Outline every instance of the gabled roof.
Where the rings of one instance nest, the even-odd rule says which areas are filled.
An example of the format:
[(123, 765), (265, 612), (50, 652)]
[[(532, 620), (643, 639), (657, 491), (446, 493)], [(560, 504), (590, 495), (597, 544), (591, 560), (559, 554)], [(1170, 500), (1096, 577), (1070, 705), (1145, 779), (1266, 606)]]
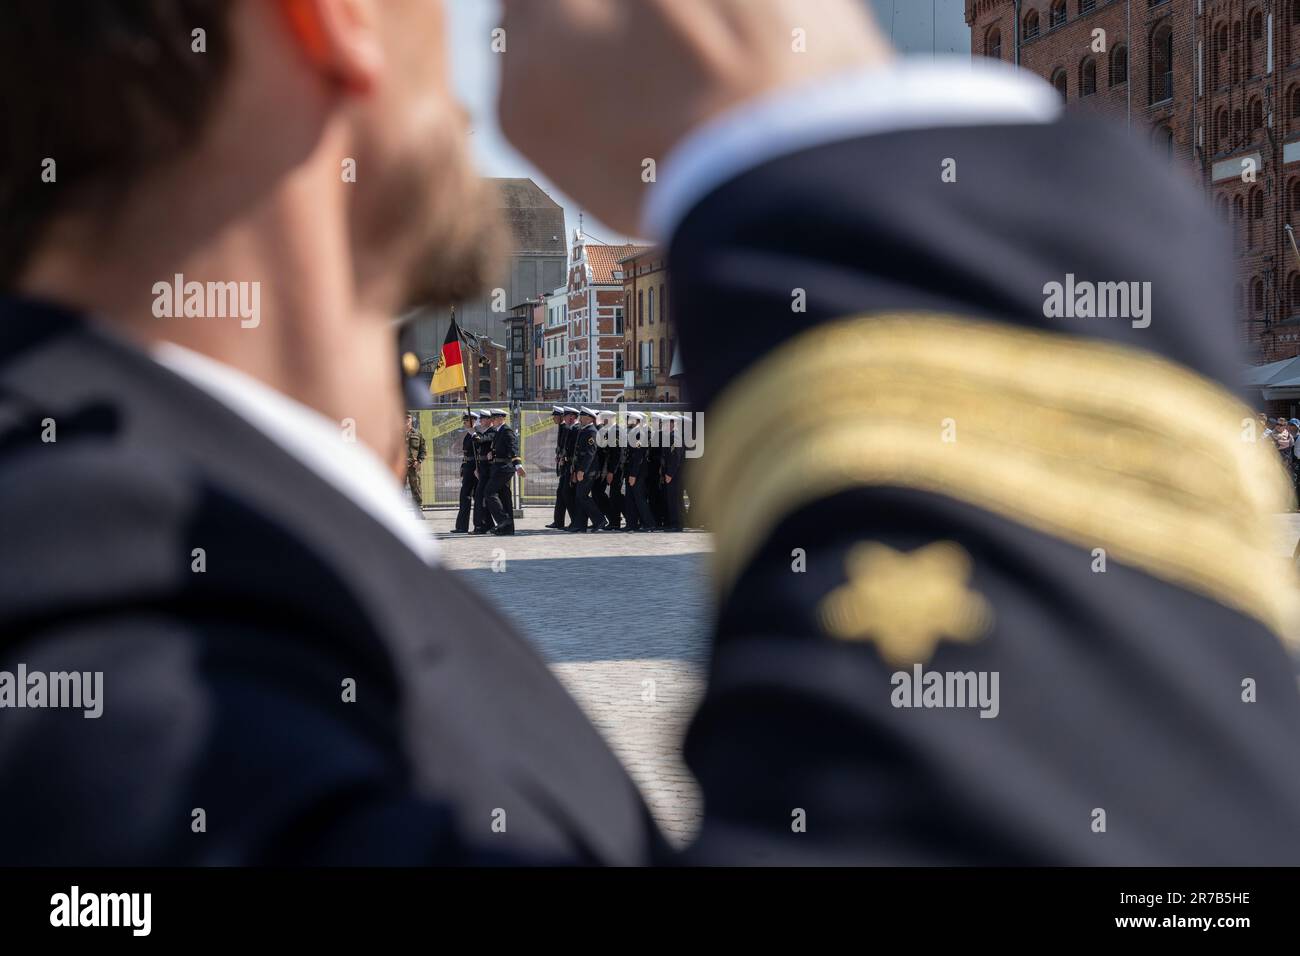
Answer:
[(592, 282), (606, 284), (616, 282), (613, 275), (622, 260), (648, 250), (653, 247), (630, 244), (615, 246), (600, 245), (589, 243), (584, 246), (586, 259), (592, 274)]

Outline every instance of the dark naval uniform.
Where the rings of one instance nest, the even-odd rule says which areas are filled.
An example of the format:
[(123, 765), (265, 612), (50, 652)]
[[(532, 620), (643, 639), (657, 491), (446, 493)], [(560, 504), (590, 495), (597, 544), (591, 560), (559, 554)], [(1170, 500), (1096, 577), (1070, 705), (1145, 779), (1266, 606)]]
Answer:
[(648, 502), (646, 474), (647, 441), (644, 427), (629, 429), (628, 443), (625, 453), (624, 476), (626, 487), (624, 502), (624, 510), (628, 529), (646, 532), (654, 531), (654, 520)]
[(666, 434), (668, 443), (661, 450), (661, 469), (662, 493), (664, 504), (664, 529), (670, 531), (682, 531), (682, 487), (680, 479), (685, 458), (685, 451), (682, 445), (681, 429)]
[(565, 518), (567, 510), (565, 502), (567, 482), (566, 473), (566, 438), (569, 426), (561, 420), (556, 427), (555, 460), (555, 471), (557, 478), (557, 486), (553, 511), (553, 519), (550, 528), (561, 529), (565, 526)]
[(567, 528), (574, 528), (586, 523), (577, 503), (574, 461), (576, 453), (578, 436), (582, 426), (575, 422), (566, 426), (565, 443), (565, 470), (560, 484), (565, 494), (565, 507), (569, 519)]
[(411, 494), (416, 509), (421, 509), (423, 505), (421, 479), (421, 470), (427, 455), (426, 441), (418, 426), (408, 430), (405, 437), (407, 448), (406, 471), (406, 482)]
[(471, 512), (478, 480), (475, 475), (477, 468), (476, 458), (477, 436), (471, 431), (464, 434), (461, 441), (462, 459), (460, 467), (461, 484), (459, 494), (459, 507), (455, 527), (455, 531), (466, 532), (470, 529)]
[(508, 422), (495, 427), (492, 442), (485, 501), (497, 534), (513, 534), (513, 502), (511, 484), (517, 468), (520, 464), (518, 437)]
[(597, 432), (597, 450), (592, 466), (595, 476), (592, 483), (592, 499), (606, 523), (612, 526), (610, 515), (610, 490), (606, 480), (611, 452), (617, 452), (616, 448), (609, 447), (608, 443), (610, 431), (598, 424), (596, 428)]
[(570, 530), (585, 531), (589, 522), (593, 531), (605, 528), (605, 520), (592, 496), (592, 487), (596, 477), (597, 458), (600, 451), (597, 438), (597, 427), (593, 424), (586, 424), (577, 429), (573, 466), (575, 485), (574, 489), (577, 520)]
[(606, 504), (604, 511), (611, 530), (619, 530), (622, 523), (624, 510), (623, 481), (624, 460), (626, 452), (625, 431), (616, 424), (611, 424), (606, 431), (606, 443), (601, 481), (605, 490)]
[(474, 440), (474, 449), (477, 477), (474, 493), (474, 504), (473, 513), (474, 533), (481, 534), (491, 530), (495, 525), (485, 499), (490, 472), (491, 448), (495, 429), (489, 426), (478, 433)]
[(645, 491), (652, 516), (652, 527), (663, 528), (665, 517), (661, 471), (662, 457), (662, 439), (663, 431), (660, 420), (654, 420), (648, 426), (653, 433), (645, 453)]
[[(692, 472), (692, 490), (715, 537), (717, 628), (710, 691), (687, 734), (686, 755), (715, 821), (692, 851), (694, 860), (1026, 864), (1293, 864), (1300, 859), (1300, 706), (1293, 657), (1297, 594), (1289, 568), (1269, 554), (1270, 516), (1289, 500), (1275, 457), (1240, 435), (1252, 412), (1232, 394), (1240, 375), (1226, 232), (1201, 193), (1137, 136), (1078, 113), (1054, 123), (903, 131), (849, 139), (769, 161), (719, 188), (685, 215), (670, 249), (672, 291), (693, 398), (709, 420), (709, 445)], [(1129, 308), (1098, 314), (1107, 284), (1121, 283)], [(703, 318), (745, 315), (747, 335)], [(791, 833), (790, 807), (822, 825)], [(807, 313), (790, 314), (791, 288), (807, 290)], [(956, 183), (940, 175), (944, 156), (961, 163)]]

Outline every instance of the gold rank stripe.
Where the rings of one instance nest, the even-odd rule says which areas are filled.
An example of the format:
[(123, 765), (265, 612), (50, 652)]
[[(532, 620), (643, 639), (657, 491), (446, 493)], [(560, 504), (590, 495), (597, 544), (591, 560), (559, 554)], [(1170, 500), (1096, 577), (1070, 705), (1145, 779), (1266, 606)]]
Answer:
[(1296, 632), (1297, 590), (1292, 566), (1271, 554), (1271, 514), (1289, 509), (1292, 494), (1274, 451), (1248, 438), (1253, 413), (1217, 384), (1153, 354), (1111, 343), (951, 316), (903, 313), (867, 315), (809, 329), (756, 364), (728, 388), (710, 411), (710, 445), (696, 484), (705, 522), (716, 531), (715, 578), (723, 598), (779, 521), (803, 506), (836, 493), (863, 486), (892, 486), (926, 491), (970, 504), (1088, 550), (1101, 547), (1113, 559), (1233, 608), (1289, 638)]

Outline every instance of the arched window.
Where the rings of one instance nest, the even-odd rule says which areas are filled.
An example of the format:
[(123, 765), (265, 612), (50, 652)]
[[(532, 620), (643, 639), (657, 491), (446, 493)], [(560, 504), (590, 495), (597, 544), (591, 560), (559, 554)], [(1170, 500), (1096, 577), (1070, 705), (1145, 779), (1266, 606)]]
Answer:
[(1300, 86), (1293, 86), (1288, 93), (1289, 110), (1289, 114), (1293, 119), (1300, 118)]
[(1252, 303), (1253, 311), (1258, 314), (1263, 312), (1265, 303), (1264, 294), (1264, 284), (1262, 279), (1257, 278), (1252, 281)]
[(1215, 127), (1217, 131), (1217, 142), (1218, 148), (1223, 149), (1229, 141), (1230, 130), (1229, 127), (1229, 115), (1227, 109), (1222, 107), (1217, 111)]
[(1080, 15), (1089, 12), (1095, 9), (1097, 0), (1078, 0), (1077, 11)]
[(1248, 124), (1248, 130), (1252, 133), (1262, 128), (1263, 124), (1263, 116), (1262, 101), (1258, 98), (1253, 98), (1248, 106), (1247, 118)]
[(1036, 10), (1031, 10), (1024, 16), (1023, 23), (1023, 37), (1027, 40), (1035, 38), (1039, 35), (1039, 16)]
[(993, 27), (987, 34), (985, 42), (985, 55), (990, 58), (995, 59), (1001, 59), (1001, 35), (1000, 31), (997, 27)]
[(638, 292), (638, 302), (637, 309), (638, 321), (637, 320), (638, 327), (644, 325), (644, 291)]
[(1215, 201), (1216, 210), (1225, 222), (1229, 220), (1229, 201), (1226, 195), (1219, 195)]
[(1051, 83), (1063, 100), (1068, 98), (1067, 89), (1068, 82), (1066, 70), (1058, 68), (1053, 74)]
[(1250, 14), (1250, 33), (1252, 42), (1262, 41), (1264, 37), (1263, 18), (1262, 13), (1257, 9)]
[(1170, 24), (1166, 21), (1156, 28), (1151, 36), (1149, 53), (1150, 73), (1150, 102), (1154, 104), (1171, 99), (1173, 94), (1173, 36)]
[(1289, 207), (1292, 214), (1295, 215), (1300, 214), (1300, 179), (1292, 179), (1289, 184)]
[(1172, 159), (1174, 156), (1174, 137), (1172, 127), (1163, 125), (1155, 128), (1154, 135), (1156, 144), (1168, 158)]
[(1110, 85), (1114, 86), (1126, 83), (1128, 79), (1128, 54), (1127, 47), (1121, 44), (1112, 49), (1110, 57)]
[(1049, 28), (1055, 28), (1064, 24), (1067, 18), (1066, 4), (1065, 0), (1053, 0), (1050, 9), (1049, 24)]
[(1097, 93), (1096, 61), (1091, 57), (1087, 57), (1082, 63), (1080, 69), (1079, 96), (1084, 97)]
[(1291, 19), (1293, 24), (1300, 24), (1300, 0), (1293, 0), (1292, 7), (1292, 17)]
[(649, 324), (653, 325), (655, 321), (655, 289), (651, 288), (649, 291), (648, 304)]
[(660, 336), (659, 341), (659, 367), (665, 375), (669, 371), (668, 366), (668, 360), (666, 354), (666, 342), (664, 338)]
[(1234, 145), (1242, 141), (1243, 137), (1243, 118), (1241, 109), (1236, 109), (1233, 113), (1233, 122), (1232, 137)]
[(1292, 272), (1289, 278), (1289, 314), (1294, 315), (1300, 312), (1300, 273)]
[(1220, 24), (1216, 29), (1214, 35), (1214, 41), (1211, 46), (1212, 51), (1211, 68), (1211, 86), (1218, 87), (1226, 81), (1225, 69), (1229, 46), (1229, 32), (1226, 24)]

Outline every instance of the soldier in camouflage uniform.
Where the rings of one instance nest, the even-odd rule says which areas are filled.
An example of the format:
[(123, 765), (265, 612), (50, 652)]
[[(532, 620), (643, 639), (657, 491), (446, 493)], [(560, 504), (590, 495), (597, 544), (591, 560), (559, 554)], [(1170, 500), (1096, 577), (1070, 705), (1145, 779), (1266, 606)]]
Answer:
[(424, 436), (415, 424), (414, 417), (408, 413), (406, 420), (405, 440), (407, 449), (406, 466), (406, 482), (411, 492), (412, 498), (417, 512), (422, 511), (421, 468), (427, 456), (426, 442)]

